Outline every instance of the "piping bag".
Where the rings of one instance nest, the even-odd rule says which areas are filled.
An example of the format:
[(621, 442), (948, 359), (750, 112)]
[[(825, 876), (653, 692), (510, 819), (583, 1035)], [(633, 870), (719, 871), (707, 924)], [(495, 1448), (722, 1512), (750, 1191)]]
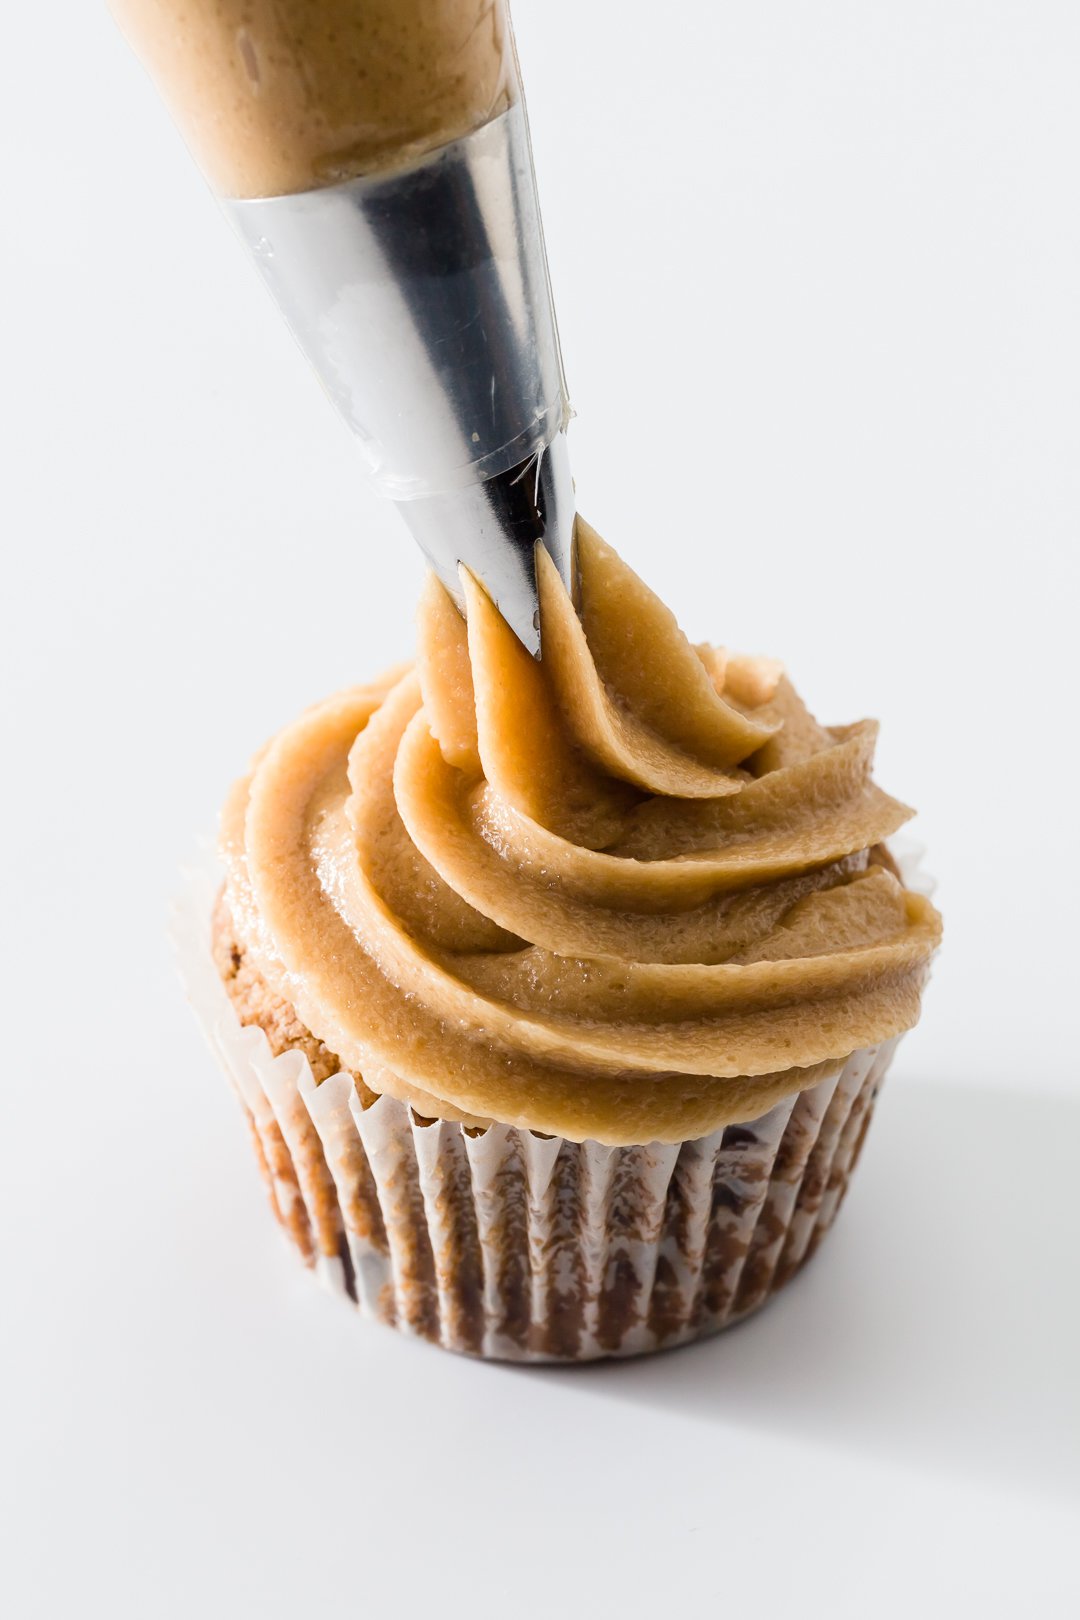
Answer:
[(193, 153), (332, 401), (355, 435), (372, 485), (395, 504), (440, 579), (461, 606), (460, 563), (476, 576), (529, 651), (541, 653), (534, 547), (544, 545), (572, 591), (574, 500), (566, 443), (569, 409), (549, 279), (523, 95), (506, 0), (110, 0), (111, 9), (160, 90)]

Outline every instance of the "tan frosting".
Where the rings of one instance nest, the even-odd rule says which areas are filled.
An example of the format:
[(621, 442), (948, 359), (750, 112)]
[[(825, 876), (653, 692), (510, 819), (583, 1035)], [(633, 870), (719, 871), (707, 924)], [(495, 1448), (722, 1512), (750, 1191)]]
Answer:
[(202, 169), (220, 194), (236, 197), (270, 196), (313, 188), (392, 166), (470, 132), (506, 109), (517, 98), (517, 80), (505, 0), (212, 0), (109, 0), (115, 16), (154, 79)]
[(419, 663), (314, 707), (272, 741), (234, 792), (223, 819), (229, 902), (245, 942), (309, 1028), (375, 1089), (401, 1097), (426, 1116), (509, 1123), (609, 1143), (686, 1139), (759, 1114), (781, 1096), (813, 1084), (845, 1057), (911, 1027), (941, 922), (929, 901), (904, 889), (880, 846), (912, 813), (871, 782), (875, 723), (824, 729), (814, 721), (777, 665), (690, 646), (668, 611), (587, 525), (578, 522), (579, 618), (545, 553), (540, 554), (543, 663), (531, 659), (476, 584), (466, 576), (467, 623), (432, 576), (421, 599)]

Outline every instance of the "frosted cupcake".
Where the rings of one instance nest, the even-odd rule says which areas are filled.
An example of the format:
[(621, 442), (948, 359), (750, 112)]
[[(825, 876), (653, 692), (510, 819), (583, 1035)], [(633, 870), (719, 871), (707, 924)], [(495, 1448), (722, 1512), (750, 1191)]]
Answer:
[(761, 1306), (813, 1253), (841, 1203), (897, 1039), (914, 1024), (941, 921), (927, 898), (904, 888), (886, 842), (912, 813), (871, 781), (876, 725), (819, 726), (777, 664), (690, 645), (666, 609), (586, 524), (578, 523), (578, 609), (543, 552), (539, 553), (543, 662), (533, 661), (471, 578), (464, 578), (465, 618), (432, 576), (421, 597), (418, 662), (312, 708), (267, 746), (232, 793), (222, 820), (226, 878), (211, 925), (216, 976), (192, 969), (195, 999), (238, 1086), (277, 1214), (297, 1248), (371, 1315), (461, 1352), (521, 1360), (577, 1360), (662, 1348), (714, 1332)]

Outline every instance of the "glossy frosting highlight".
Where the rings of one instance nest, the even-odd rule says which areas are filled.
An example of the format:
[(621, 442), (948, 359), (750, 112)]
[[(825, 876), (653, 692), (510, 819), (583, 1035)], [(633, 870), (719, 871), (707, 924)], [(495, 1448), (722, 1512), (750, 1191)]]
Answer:
[(432, 577), (422, 594), (418, 664), (317, 705), (275, 738), (232, 794), (222, 824), (229, 907), (244, 943), (305, 1024), (376, 1092), (391, 1092), (428, 1117), (514, 1124), (578, 1140), (618, 1143), (685, 1140), (765, 1112), (778, 1098), (816, 1083), (853, 1053), (911, 1027), (941, 922), (929, 901), (904, 889), (882, 845), (912, 813), (871, 781), (876, 725), (818, 726), (776, 664), (691, 646), (668, 611), (588, 526), (578, 521), (578, 612), (545, 554), (539, 554), (544, 661), (532, 660), (474, 581), (465, 577), (466, 619)]

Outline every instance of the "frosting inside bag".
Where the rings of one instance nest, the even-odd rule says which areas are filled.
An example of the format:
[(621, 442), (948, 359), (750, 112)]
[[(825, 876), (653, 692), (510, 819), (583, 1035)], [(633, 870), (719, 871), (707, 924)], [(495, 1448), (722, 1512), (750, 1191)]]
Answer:
[(111, 9), (159, 88), (191, 150), (216, 190), (230, 197), (261, 197), (305, 191), (398, 166), (473, 131), (514, 104), (520, 93), (505, 0), (223, 0), (110, 0)]

